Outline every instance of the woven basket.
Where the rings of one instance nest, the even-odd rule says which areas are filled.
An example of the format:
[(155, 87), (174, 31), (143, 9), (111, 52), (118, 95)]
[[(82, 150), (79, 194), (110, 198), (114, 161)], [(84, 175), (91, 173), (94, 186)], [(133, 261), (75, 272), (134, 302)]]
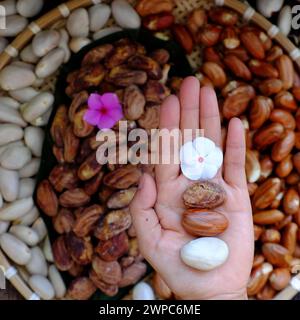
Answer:
[[(58, 28), (64, 25), (64, 21), (74, 9), (88, 7), (101, 2), (100, 0), (74, 0), (62, 4), (28, 25), (25, 30), (21, 33), (11, 42), (0, 56), (0, 71), (14, 59), (18, 57), (20, 51), (30, 42), (34, 35), (46, 28)], [(216, 5), (228, 7), (236, 11), (242, 16), (245, 21), (251, 21), (260, 27), (272, 38), (279, 43), (290, 56), (297, 66), (300, 67), (300, 50), (294, 46), (294, 44), (281, 33), (275, 25), (273, 25), (249, 6), (236, 0), (215, 0)], [(39, 298), (29, 287), (15, 267), (14, 267), (0, 250), (0, 266), (4, 268), (6, 277), (25, 299), (34, 300)], [(214, 5), (214, 1), (210, 0), (174, 0), (176, 4), (174, 12), (177, 22), (183, 22), (187, 14), (194, 9), (200, 7), (207, 9)], [(300, 291), (300, 273), (292, 279), (291, 284), (273, 299), (290, 300)], [(201, 64), (200, 55), (200, 48), (196, 48), (188, 58), (191, 64), (195, 69)], [(46, 80), (42, 87), (43, 90), (54, 90), (55, 76), (53, 76)], [(114, 25), (112, 18), (108, 23), (109, 26)], [(135, 0), (127, 0), (134, 5)], [(112, 2), (108, 0), (102, 2)]]

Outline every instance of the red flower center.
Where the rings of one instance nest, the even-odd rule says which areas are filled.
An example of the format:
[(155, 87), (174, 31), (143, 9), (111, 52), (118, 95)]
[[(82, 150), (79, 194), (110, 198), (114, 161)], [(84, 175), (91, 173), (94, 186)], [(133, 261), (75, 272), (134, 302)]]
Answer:
[(198, 158), (198, 162), (201, 163), (204, 161), (204, 158), (200, 156)]
[(102, 107), (100, 110), (101, 115), (106, 115), (108, 113), (108, 109), (106, 107)]

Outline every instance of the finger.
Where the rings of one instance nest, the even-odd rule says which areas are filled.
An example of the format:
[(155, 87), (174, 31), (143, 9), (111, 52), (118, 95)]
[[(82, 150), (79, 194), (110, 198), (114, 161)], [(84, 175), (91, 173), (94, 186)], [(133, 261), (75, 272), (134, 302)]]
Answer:
[(199, 102), (200, 88), (200, 84), (198, 79), (194, 77), (187, 77), (183, 82), (180, 89), (180, 102), (181, 106), (180, 121), (180, 126), (181, 130), (186, 129), (199, 129)]
[(161, 227), (156, 213), (153, 208), (156, 201), (157, 192), (156, 187), (154, 180), (151, 176), (147, 174), (143, 174), (140, 180), (139, 187), (130, 205), (130, 210), (132, 217), (133, 223), (136, 230), (138, 240), (140, 249), (143, 255), (146, 255), (145, 258), (151, 259), (151, 256), (161, 236)]
[(168, 164), (160, 164), (156, 166), (156, 170), (157, 182), (161, 183), (172, 180), (177, 178), (179, 174), (179, 167), (178, 160), (176, 163), (174, 157), (178, 157), (179, 153), (179, 147), (180, 137), (175, 135), (178, 128), (177, 133), (179, 136), (180, 108), (179, 101), (177, 97), (171, 94), (164, 102), (161, 107), (160, 114), (160, 131), (162, 138), (160, 142), (167, 138), (168, 134), (173, 130), (174, 134), (174, 138), (169, 139), (170, 145), (162, 147), (160, 143), (159, 154), (159, 163), (161, 163), (162, 159), (167, 160)]
[(202, 87), (200, 94), (200, 125), (204, 132), (204, 136), (212, 140), (220, 147), (221, 145), (221, 126), (219, 110), (217, 98), (216, 94), (213, 88), (209, 87)]
[(227, 137), (226, 144), (226, 149), (224, 165), (224, 178), (227, 183), (234, 187), (247, 188), (245, 169), (245, 159), (246, 149), (244, 128), (242, 122), (237, 118), (233, 118), (229, 124)]
[(178, 98), (174, 95), (170, 95), (172, 96), (167, 97), (161, 106), (160, 113), (160, 117), (159, 128), (162, 129), (166, 129), (170, 130), (179, 128), (180, 114), (180, 107)]

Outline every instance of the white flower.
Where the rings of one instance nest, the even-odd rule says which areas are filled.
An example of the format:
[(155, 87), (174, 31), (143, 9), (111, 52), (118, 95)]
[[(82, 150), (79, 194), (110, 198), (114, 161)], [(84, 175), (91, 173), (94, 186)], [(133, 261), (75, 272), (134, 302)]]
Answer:
[(214, 178), (217, 173), (223, 162), (223, 154), (220, 148), (217, 147), (213, 141), (207, 138), (203, 137), (199, 137), (194, 140), (189, 142), (188, 142), (182, 146), (180, 152), (181, 170), (184, 176), (191, 180), (208, 180)]

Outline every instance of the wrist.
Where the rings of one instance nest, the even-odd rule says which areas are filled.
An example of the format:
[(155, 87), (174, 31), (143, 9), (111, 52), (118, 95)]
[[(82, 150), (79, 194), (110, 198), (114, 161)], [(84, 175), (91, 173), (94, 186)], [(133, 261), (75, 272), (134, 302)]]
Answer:
[(221, 293), (222, 294), (210, 295), (205, 296), (203, 295), (194, 295), (180, 296), (176, 295), (176, 300), (248, 300), (248, 297), (246, 289), (242, 289), (244, 290), (239, 290), (235, 292)]
[(213, 297), (209, 298), (207, 299), (209, 300), (248, 300), (248, 295), (247, 297), (246, 289), (244, 292), (228, 293), (217, 295)]

